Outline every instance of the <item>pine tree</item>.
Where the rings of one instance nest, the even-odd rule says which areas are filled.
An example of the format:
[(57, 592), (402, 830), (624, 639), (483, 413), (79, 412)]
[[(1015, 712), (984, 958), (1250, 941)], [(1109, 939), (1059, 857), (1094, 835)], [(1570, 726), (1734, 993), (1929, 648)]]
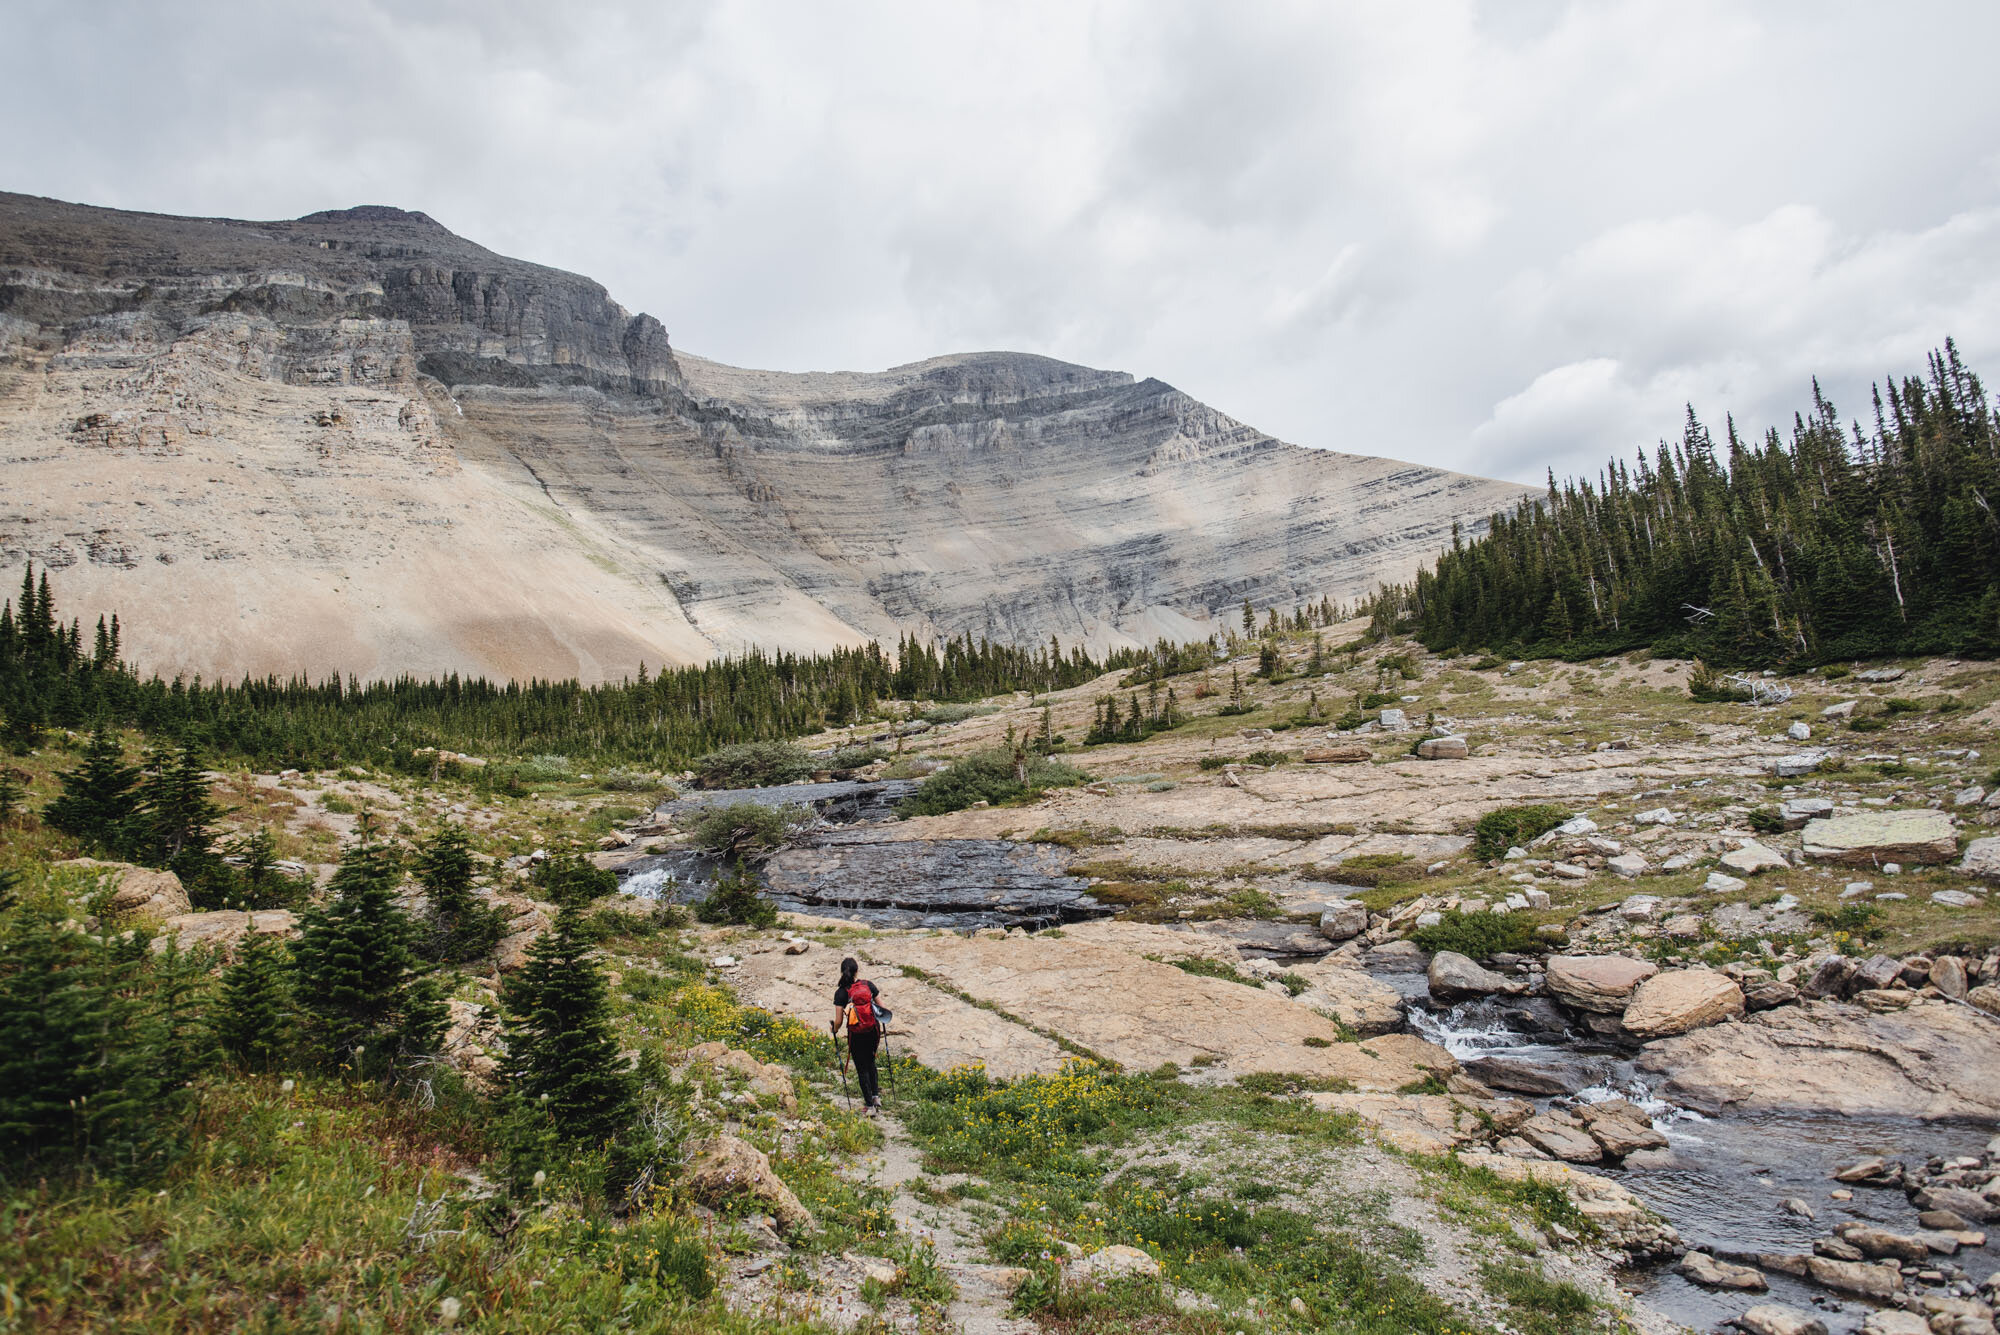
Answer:
[(43, 818), (48, 826), (74, 835), (99, 849), (121, 854), (129, 848), (136, 833), (134, 825), (140, 802), (135, 790), (139, 781), (139, 770), (124, 763), (122, 746), (106, 724), (100, 722), (91, 734), (78, 768), (61, 776), (63, 791), (44, 809)]
[(218, 1044), (230, 1058), (245, 1070), (266, 1071), (281, 1065), (289, 1054), (292, 1028), (287, 955), (284, 947), (264, 934), (252, 932), (245, 938), (235, 961), (224, 970), (215, 1028)]
[(545, 1111), (561, 1138), (597, 1144), (613, 1138), (630, 1120), (634, 1096), (633, 1079), (621, 1064), (606, 982), (586, 935), (579, 907), (565, 904), (552, 928), (532, 945), (526, 965), (507, 980), (504, 993), (508, 1055), (502, 1071), (511, 1096)]
[(412, 871), (425, 890), (429, 917), (423, 953), (432, 960), (456, 962), (475, 958), (491, 950), (505, 932), (499, 912), (480, 902), (473, 892), (477, 872), (469, 837), (463, 826), (446, 821), (418, 847)]
[(293, 950), (296, 993), (306, 1038), (315, 1057), (326, 1066), (346, 1069), (363, 1078), (388, 1078), (399, 1060), (433, 1051), (444, 1029), (446, 1014), (430, 979), (421, 974), (411, 943), (417, 929), (393, 899), (401, 871), (393, 848), (369, 842), (348, 851), (330, 883), (331, 903), (304, 914)]
[(1243, 635), (1248, 636), (1254, 633), (1256, 624), (1255, 614), (1249, 598), (1247, 596), (1243, 601), (1241, 608), (1241, 620)]
[(141, 814), (136, 824), (144, 832), (134, 843), (143, 861), (175, 871), (186, 885), (199, 908), (221, 907), (216, 892), (226, 887), (224, 867), (215, 851), (213, 827), (225, 810), (211, 799), (207, 773), (198, 749), (189, 742), (159, 742), (148, 750), (146, 772), (139, 786)]

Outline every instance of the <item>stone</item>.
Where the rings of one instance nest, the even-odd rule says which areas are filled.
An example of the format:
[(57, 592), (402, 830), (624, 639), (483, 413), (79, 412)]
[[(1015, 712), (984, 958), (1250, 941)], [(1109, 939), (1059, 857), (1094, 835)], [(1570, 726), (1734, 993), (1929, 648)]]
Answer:
[(1827, 1335), (1827, 1326), (1814, 1316), (1780, 1304), (1758, 1304), (1736, 1318), (1735, 1323), (1746, 1335)]
[(1838, 1230), (1841, 1237), (1867, 1257), (1875, 1259), (1892, 1259), (1917, 1263), (1928, 1262), (1930, 1248), (1920, 1239), (1865, 1225), (1850, 1225)]
[(160, 951), (171, 938), (182, 951), (201, 945), (218, 947), (232, 954), (236, 943), (253, 933), (286, 940), (297, 935), (297, 918), (290, 910), (218, 910), (206, 912), (178, 914), (164, 919), (158, 925), (160, 935), (155, 938), (153, 948)]
[(1855, 1185), (1886, 1186), (1899, 1185), (1903, 1179), (1904, 1171), (1901, 1163), (1878, 1156), (1871, 1156), (1837, 1167), (1832, 1174), (1834, 1180)]
[(1546, 1112), (1530, 1118), (1517, 1129), (1520, 1136), (1553, 1158), (1574, 1163), (1598, 1163), (1604, 1158), (1603, 1149), (1576, 1118), (1556, 1112)]
[(1649, 868), (1648, 860), (1637, 853), (1626, 853), (1607, 860), (1606, 867), (1615, 874), (1626, 879), (1635, 879), (1644, 874)]
[(1773, 870), (1786, 870), (1789, 865), (1782, 855), (1754, 841), (1723, 855), (1719, 860), (1721, 866), (1745, 876), (1750, 876)]
[(1665, 1149), (1669, 1143), (1667, 1137), (1655, 1128), (1643, 1110), (1621, 1098), (1578, 1107), (1576, 1115), (1607, 1155), (1617, 1160), (1639, 1151)]
[(1901, 1289), (1901, 1271), (1893, 1264), (1874, 1264), (1865, 1262), (1838, 1260), (1830, 1257), (1814, 1256), (1808, 1261), (1808, 1273), (1813, 1282), (1834, 1290), (1885, 1299)]
[(1834, 805), (1830, 800), (1817, 798), (1800, 798), (1786, 801), (1779, 805), (1780, 816), (1786, 830), (1795, 830), (1803, 828), (1805, 824), (1814, 819), (1830, 817), (1834, 814)]
[(1958, 870), (1971, 877), (1992, 882), (2000, 882), (2000, 837), (1989, 836), (1972, 840), (1966, 846), (1964, 855), (1958, 865)]
[(1470, 1058), (1464, 1062), (1465, 1070), (1492, 1088), (1541, 1097), (1571, 1095), (1581, 1087), (1578, 1081), (1558, 1069), (1545, 1068), (1516, 1057), (1493, 1055)]
[(1890, 1308), (1870, 1312), (1860, 1329), (1860, 1335), (1932, 1335), (1932, 1328), (1925, 1318), (1913, 1312)]
[(1969, 989), (1965, 1000), (1974, 1007), (1990, 1015), (2000, 1016), (2000, 986), (1983, 985)]
[(1364, 1037), (1393, 1033), (1403, 1028), (1406, 1019), (1402, 993), (1360, 969), (1323, 963), (1292, 968), (1308, 980), (1308, 989), (1294, 997), (1293, 1001), (1323, 1015), (1332, 1016), (1349, 1029)]
[(1743, 987), (1746, 1009), (1750, 1011), (1762, 1011), (1795, 1003), (1800, 996), (1796, 986), (1771, 979), (1747, 980), (1739, 986)]
[(1393, 940), (1369, 948), (1364, 957), (1364, 962), (1370, 969), (1385, 972), (1423, 972), (1426, 964), (1424, 953), (1416, 943), (1408, 940)]
[(1984, 800), (1987, 794), (1983, 787), (1975, 786), (1955, 792), (1952, 800), (1955, 807), (1967, 807), (1980, 805)]
[(1786, 1213), (1813, 1222), (1817, 1217), (1812, 1205), (1800, 1197), (1788, 1197), (1780, 1202), (1780, 1208)]
[(1747, 881), (1720, 872), (1711, 872), (1703, 884), (1704, 891), (1711, 893), (1733, 893), (1747, 888)]
[(1944, 1209), (1926, 1209), (1919, 1213), (1918, 1222), (1925, 1229), (1957, 1233), (1967, 1231), (1970, 1227), (1970, 1222), (1953, 1211)]
[(1588, 879), (1590, 873), (1588, 869), (1579, 865), (1562, 862), (1552, 863), (1551, 872), (1562, 879), (1579, 880)]
[(1302, 761), (1307, 764), (1360, 764), (1372, 761), (1373, 752), (1365, 746), (1350, 745), (1348, 746), (1309, 748), (1303, 752)]
[(1963, 908), (1978, 906), (1982, 901), (1979, 896), (1963, 891), (1949, 889), (1933, 892), (1930, 897), (1932, 902), (1946, 907)]
[(1788, 727), (1786, 735), (1790, 740), (1803, 742), (1809, 740), (1811, 736), (1811, 728), (1802, 721), (1795, 721)]
[(1872, 684), (1888, 683), (1901, 679), (1905, 674), (1905, 669), (1894, 667), (1864, 670), (1853, 673), (1854, 680)]
[(1432, 958), (1427, 971), (1428, 990), (1434, 999), (1447, 1004), (1500, 993), (1512, 994), (1523, 990), (1520, 983), (1485, 968), (1466, 956), (1450, 951), (1440, 951)]
[(1356, 900), (1342, 899), (1329, 902), (1324, 908), (1319, 919), (1319, 932), (1327, 940), (1337, 942), (1347, 941), (1367, 931), (1369, 924), (1369, 911), (1366, 905)]
[(1669, 937), (1678, 940), (1697, 940), (1703, 935), (1704, 921), (1699, 914), (1687, 913), (1674, 916), (1662, 924), (1661, 930)]
[(1773, 758), (1770, 768), (1776, 778), (1800, 778), (1815, 772), (1827, 758), (1824, 752), (1812, 751)]
[(1929, 809), (1876, 810), (1851, 816), (1837, 816), (1809, 822), (1804, 830), (1804, 852), (1807, 859), (1850, 866), (1877, 866), (1886, 861), (1934, 866), (1953, 859), (1958, 853), (1955, 823), (1947, 813)]
[(1627, 921), (1640, 922), (1652, 921), (1658, 917), (1661, 900), (1658, 896), (1641, 894), (1636, 894), (1628, 897), (1620, 903), (1618, 910), (1619, 916)]
[(1768, 1289), (1768, 1283), (1762, 1273), (1754, 1268), (1717, 1260), (1708, 1254), (1690, 1250), (1677, 1267), (1680, 1272), (1695, 1282), (1709, 1287), (1736, 1289), (1750, 1291), (1762, 1291)]
[(1928, 979), (1929, 983), (1945, 995), (1956, 1000), (1964, 1000), (1968, 991), (1968, 979), (1964, 962), (1959, 957), (1951, 955), (1940, 955), (1931, 961)]
[(1844, 701), (1821, 709), (1821, 717), (1836, 720), (1846, 720), (1852, 717), (1857, 706), (1858, 701)]
[(905, 1277), (900, 1267), (873, 1257), (849, 1257), (863, 1281), (871, 1281), (885, 1289), (892, 1288)]
[(1961, 1187), (1945, 1186), (1926, 1186), (1912, 1194), (1912, 1203), (1920, 1210), (1949, 1211), (1972, 1223), (1985, 1223), (2000, 1219), (2000, 1205), (1984, 1195)]
[(1121, 1244), (1115, 1244), (1093, 1252), (1065, 1267), (1064, 1279), (1070, 1283), (1087, 1279), (1100, 1281), (1133, 1278), (1159, 1278), (1162, 1272), (1159, 1263), (1144, 1250)]
[(1742, 989), (1733, 979), (1710, 969), (1686, 969), (1659, 973), (1647, 979), (1635, 989), (1622, 1017), (1626, 1029), (1641, 1040), (1684, 1033), (1742, 1015), (1747, 1007)]
[(1636, 813), (1633, 817), (1635, 824), (1666, 826), (1677, 823), (1680, 817), (1669, 809), (1662, 807)]
[(696, 1149), (684, 1180), (691, 1197), (716, 1207), (743, 1196), (760, 1203), (775, 1217), (779, 1231), (789, 1234), (814, 1227), (815, 1221), (790, 1188), (772, 1170), (764, 1153), (740, 1138), (726, 1133), (715, 1135)]
[(1383, 708), (1378, 715), (1378, 724), (1384, 731), (1402, 731), (1408, 726), (1404, 711), (1396, 708)]
[(1605, 1014), (1621, 1014), (1634, 991), (1644, 981), (1659, 972), (1659, 967), (1651, 962), (1622, 956), (1554, 956), (1548, 962), (1545, 977), (1546, 984), (1552, 995), (1578, 1009)]
[(730, 1048), (720, 1041), (713, 1041), (690, 1048), (688, 1056), (707, 1063), (720, 1072), (729, 1072), (745, 1077), (751, 1091), (762, 1101), (773, 1102), (788, 1112), (795, 1112), (798, 1105), (791, 1071), (782, 1065), (762, 1063), (750, 1053)]
[(1810, 1112), (1843, 1115), (1987, 1121), (2000, 1117), (2000, 1081), (1965, 1078), (1965, 1073), (2000, 1070), (2000, 1025), (1962, 1005), (1923, 1005), (1881, 1015), (1826, 1000), (1746, 1014), (1736, 1021), (1649, 1042), (1635, 1060), (1639, 1072), (1664, 1078), (1655, 1086), (1660, 1097), (1704, 1113)]
[(1465, 738), (1454, 736), (1427, 739), (1419, 743), (1417, 753), (1420, 758), (1428, 760), (1465, 759), (1470, 755), (1468, 745)]
[(84, 871), (115, 887), (109, 905), (109, 917), (118, 922), (143, 920), (150, 922), (194, 913), (189, 897), (178, 876), (174, 872), (145, 868), (129, 863), (77, 858), (58, 862), (56, 866)]
[(1899, 980), (1902, 972), (1901, 961), (1889, 955), (1876, 954), (1863, 961), (1855, 971), (1848, 986), (1850, 994), (1869, 990), (1886, 989)]

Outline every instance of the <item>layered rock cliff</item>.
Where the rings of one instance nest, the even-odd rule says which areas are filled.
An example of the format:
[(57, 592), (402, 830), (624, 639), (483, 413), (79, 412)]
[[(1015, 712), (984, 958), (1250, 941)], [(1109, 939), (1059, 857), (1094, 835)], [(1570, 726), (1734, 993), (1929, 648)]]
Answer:
[(0, 194), (0, 575), (30, 559), (55, 569), (66, 608), (119, 610), (130, 655), (152, 668), (192, 672), (459, 672), (599, 678), (757, 645), (808, 650), (911, 632), (1112, 643), (1207, 633), (1212, 613), (1364, 593), (1524, 493), (1510, 484), (1278, 442), (1158, 382), (1012, 353), (953, 355), (879, 373), (782, 374), (730, 368), (674, 351), (659, 320), (626, 312), (591, 280), (492, 254), (420, 214), (370, 207), (269, 224), (140, 215)]

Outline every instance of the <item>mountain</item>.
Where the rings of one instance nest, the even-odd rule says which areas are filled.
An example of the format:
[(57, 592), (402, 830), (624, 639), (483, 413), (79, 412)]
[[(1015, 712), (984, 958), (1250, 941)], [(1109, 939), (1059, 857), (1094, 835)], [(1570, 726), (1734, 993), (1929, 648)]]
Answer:
[(1010, 352), (946, 356), (878, 373), (776, 373), (733, 368), (676, 352), (657, 318), (629, 314), (590, 279), (494, 254), (416, 213), (374, 205), (275, 223), (167, 217), (0, 195), (0, 578), (31, 560), (55, 571), (63, 606), (119, 611), (129, 658), (166, 672), (540, 675), (599, 679), (757, 646), (805, 651), (911, 633), (1114, 644), (1208, 633), (1212, 613), (1358, 595), (1407, 576), (1449, 538), (1526, 493), (1512, 484), (1279, 442), (1160, 382)]

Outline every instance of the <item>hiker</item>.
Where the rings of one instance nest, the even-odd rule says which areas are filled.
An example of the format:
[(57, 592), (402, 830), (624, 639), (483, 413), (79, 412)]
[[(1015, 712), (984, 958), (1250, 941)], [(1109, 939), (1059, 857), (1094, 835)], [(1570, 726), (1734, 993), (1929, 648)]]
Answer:
[(887, 1013), (880, 1011), (880, 992), (871, 981), (858, 979), (858, 963), (852, 956), (841, 961), (839, 984), (834, 994), (836, 1013), (830, 1027), (837, 1036), (844, 1024), (847, 1030), (847, 1040), (868, 1115), (875, 1116), (880, 1104), (876, 1056), (882, 1035), (882, 1017)]

